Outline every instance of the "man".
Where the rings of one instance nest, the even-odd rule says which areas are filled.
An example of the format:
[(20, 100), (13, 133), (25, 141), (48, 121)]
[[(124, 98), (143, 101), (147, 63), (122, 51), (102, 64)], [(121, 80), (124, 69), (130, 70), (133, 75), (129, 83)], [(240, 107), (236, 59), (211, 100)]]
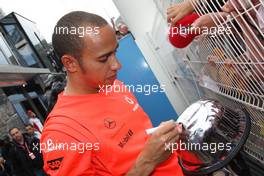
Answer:
[(43, 161), (39, 146), (39, 141), (37, 138), (31, 137), (21, 133), (21, 131), (16, 127), (9, 129), (9, 133), (13, 140), (11, 147), (9, 156), (16, 176), (43, 176), (45, 175), (42, 169), (43, 165)]
[(29, 116), (29, 121), (37, 131), (41, 133), (43, 128), (43, 126), (39, 119), (36, 115), (32, 110), (28, 110), (27, 112), (28, 118)]
[(27, 124), (25, 127), (26, 130), (28, 134), (32, 137), (34, 137), (40, 140), (41, 134), (34, 128), (32, 124)]
[[(83, 175), (101, 175), (105, 176), (112, 175), (127, 175), (131, 176), (138, 175), (143, 176), (152, 174), (158, 176), (181, 176), (182, 172), (178, 162), (176, 153), (172, 154), (169, 150), (165, 150), (165, 144), (174, 143), (178, 138), (182, 127), (171, 121), (163, 123), (158, 130), (151, 135), (146, 135), (145, 130), (152, 127), (150, 120), (131, 93), (124, 91), (107, 93), (106, 95), (105, 91), (110, 89), (114, 86), (122, 86), (122, 83), (116, 80), (117, 73), (121, 66), (115, 55), (118, 45), (114, 30), (111, 27), (103, 18), (97, 15), (80, 11), (76, 11), (65, 15), (57, 22), (52, 39), (53, 46), (61, 60), (67, 72), (67, 84), (64, 91), (59, 96), (56, 104), (45, 123), (41, 139), (44, 161), (44, 168), (48, 174), (52, 176)], [(67, 29), (72, 30), (75, 29), (88, 29), (84, 37), (80, 37), (76, 32), (67, 33)], [(85, 145), (85, 151), (81, 146)]]
[(6, 171), (9, 175), (13, 175), (13, 169), (11, 161), (9, 156), (11, 147), (13, 145), (11, 145), (9, 136), (4, 136), (3, 140), (0, 140), (0, 149), (1, 151), (0, 156), (2, 156), (3, 157), (5, 161), (4, 165), (5, 169), (5, 173)]
[(5, 166), (5, 162), (6, 162), (4, 158), (1, 156), (0, 157), (0, 176), (8, 176)]
[(130, 33), (130, 32), (126, 24), (122, 23), (118, 23), (120, 24), (117, 24), (117, 28), (118, 30), (116, 32), (117, 39), (121, 39), (122, 38), (128, 34)]

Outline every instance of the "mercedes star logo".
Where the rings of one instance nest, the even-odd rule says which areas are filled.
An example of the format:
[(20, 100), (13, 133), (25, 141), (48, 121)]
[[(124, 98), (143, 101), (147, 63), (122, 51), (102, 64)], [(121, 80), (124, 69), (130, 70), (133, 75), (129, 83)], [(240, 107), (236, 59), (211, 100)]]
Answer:
[(104, 119), (104, 124), (106, 128), (111, 129), (112, 129), (116, 127), (116, 122), (114, 120), (107, 118), (108, 119)]

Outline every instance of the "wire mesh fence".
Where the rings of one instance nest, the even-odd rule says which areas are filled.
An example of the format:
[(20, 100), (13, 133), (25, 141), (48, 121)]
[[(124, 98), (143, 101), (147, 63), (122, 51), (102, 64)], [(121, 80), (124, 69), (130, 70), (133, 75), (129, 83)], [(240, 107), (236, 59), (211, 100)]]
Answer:
[[(249, 112), (252, 122), (251, 133), (244, 147), (244, 150), (259, 161), (264, 164), (264, 72), (264, 0), (189, 0), (191, 3), (195, 12), (202, 18), (209, 18), (213, 23), (214, 29), (228, 29), (223, 32), (215, 32), (203, 33), (195, 38), (195, 39), (186, 49), (179, 49), (175, 48), (172, 52), (173, 53), (172, 61), (162, 60), (161, 63), (168, 73), (173, 82), (177, 82), (178, 86), (182, 88), (182, 93), (188, 103), (192, 102), (202, 97), (214, 98), (234, 107), (243, 107)], [(158, 11), (162, 14), (162, 16), (166, 21), (166, 11), (169, 6), (183, 1), (163, 0), (154, 0), (157, 6)], [(166, 47), (167, 42), (162, 42), (160, 48)], [(228, 14), (223, 12), (224, 8), (229, 8)]]

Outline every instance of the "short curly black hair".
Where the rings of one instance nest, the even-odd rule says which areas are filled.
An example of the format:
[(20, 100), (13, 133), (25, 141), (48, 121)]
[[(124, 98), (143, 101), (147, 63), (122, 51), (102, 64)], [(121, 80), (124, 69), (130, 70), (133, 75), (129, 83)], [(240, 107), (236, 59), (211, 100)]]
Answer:
[[(83, 51), (85, 47), (87, 47), (84, 42), (84, 38), (79, 36), (76, 29), (91, 27), (91, 28), (98, 27), (102, 27), (108, 24), (106, 20), (100, 16), (91, 13), (80, 11), (73, 11), (63, 16), (57, 23), (54, 29), (54, 32), (52, 36), (52, 44), (57, 55), (58, 55), (60, 59), (63, 55), (68, 54), (76, 58), (76, 59), (80, 59), (82, 56)], [(70, 31), (68, 30), (73, 30), (71, 29), (75, 29), (75, 31)]]

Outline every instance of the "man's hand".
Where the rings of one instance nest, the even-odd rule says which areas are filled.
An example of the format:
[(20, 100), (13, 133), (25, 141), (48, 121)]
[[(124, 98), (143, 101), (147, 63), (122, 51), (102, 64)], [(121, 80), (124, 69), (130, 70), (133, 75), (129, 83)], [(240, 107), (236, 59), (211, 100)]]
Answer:
[(160, 124), (159, 129), (152, 134), (152, 135), (148, 140), (140, 156), (146, 161), (156, 166), (161, 163), (168, 159), (171, 154), (171, 151), (167, 150), (165, 150), (165, 144), (174, 143), (179, 139), (179, 135), (181, 131), (181, 126), (176, 124), (175, 121), (170, 121), (164, 122)]
[(198, 1), (196, 0), (187, 0), (185, 1), (177, 4), (168, 8), (167, 11), (167, 21), (169, 24), (170, 22), (172, 26), (178, 21), (187, 15), (191, 14), (194, 10), (193, 6), (192, 5), (191, 1)]
[(222, 9), (224, 12), (228, 12), (228, 13), (236, 10), (237, 9), (239, 11), (245, 11), (245, 9), (247, 9), (251, 7), (251, 4), (248, 2), (250, 1), (254, 4), (252, 5), (257, 5), (255, 4), (259, 3), (259, 0), (228, 0), (224, 5), (222, 8)]
[(182, 126), (178, 124), (171, 120), (160, 124), (159, 128), (152, 135), (147, 141), (145, 146), (144, 148), (137, 159), (135, 164), (134, 166), (127, 175), (130, 176), (139, 175), (143, 176), (151, 174), (155, 168), (157, 166), (168, 159), (172, 153), (172, 152), (165, 147), (169, 144), (174, 143), (179, 139), (179, 136), (182, 130)]
[[(201, 34), (204, 29), (206, 28), (210, 31), (210, 30), (213, 26), (213, 28), (218, 27), (216, 26), (221, 24), (219, 23), (223, 23), (226, 19), (227, 21), (227, 17), (229, 14), (225, 12), (216, 12), (214, 13), (209, 13), (201, 16), (191, 24), (192, 28), (191, 27), (191, 32), (197, 34)], [(216, 31), (211, 31), (212, 32), (218, 32)]]

